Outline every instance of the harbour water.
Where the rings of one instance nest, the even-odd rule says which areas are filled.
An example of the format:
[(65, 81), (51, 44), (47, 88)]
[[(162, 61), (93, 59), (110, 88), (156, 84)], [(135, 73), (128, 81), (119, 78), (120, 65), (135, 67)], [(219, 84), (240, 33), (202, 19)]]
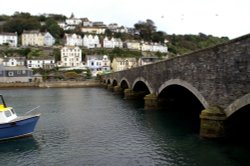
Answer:
[(192, 124), (183, 116), (173, 111), (144, 111), (142, 103), (133, 101), (125, 100), (120, 96), (115, 95), (105, 89), (97, 88), (51, 88), (49, 89), (12, 89), (0, 90), (0, 93), (4, 95), (7, 105), (13, 106), (18, 114), (22, 114), (39, 105), (40, 107), (36, 112), (42, 113), (33, 136), (25, 138), (0, 142), (0, 165), (9, 166), (31, 166), (35, 165), (44, 166), (59, 166), (63, 165), (78, 166), (151, 166), (157, 165), (176, 166), (230, 166), (249, 165), (250, 161), (250, 149), (246, 146), (220, 141), (208, 140), (200, 138), (197, 132), (192, 131)]

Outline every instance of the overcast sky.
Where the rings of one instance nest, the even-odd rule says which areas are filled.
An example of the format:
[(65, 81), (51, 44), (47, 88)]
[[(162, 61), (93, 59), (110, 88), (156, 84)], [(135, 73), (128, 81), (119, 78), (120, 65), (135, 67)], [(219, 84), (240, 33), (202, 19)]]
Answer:
[(161, 30), (169, 34), (198, 34), (199, 32), (215, 36), (227, 36), (231, 39), (250, 33), (250, 0), (32, 0), (3, 0), (0, 4), (0, 14), (12, 15), (15, 11), (24, 12), (28, 12), (33, 15), (37, 15), (45, 13), (62, 14), (69, 17), (73, 12), (76, 18), (86, 17), (93, 21), (102, 21), (106, 24), (115, 23), (129, 27), (133, 27), (133, 25), (139, 21), (144, 21), (147, 19), (151, 19), (155, 23), (157, 30)]

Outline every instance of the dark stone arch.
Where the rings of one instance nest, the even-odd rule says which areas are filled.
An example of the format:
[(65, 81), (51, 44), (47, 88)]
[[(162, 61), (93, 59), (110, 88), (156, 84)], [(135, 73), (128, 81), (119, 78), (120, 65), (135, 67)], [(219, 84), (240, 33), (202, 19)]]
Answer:
[(117, 86), (118, 84), (119, 83), (115, 80), (112, 81), (112, 86)]
[(138, 79), (137, 77), (133, 83), (132, 88), (133, 90), (137, 90), (135, 88), (136, 84), (138, 84), (138, 82), (144, 83), (140, 85), (146, 85), (144, 87), (145, 91), (147, 89), (149, 93), (154, 93), (153, 89), (150, 85), (148, 81), (142, 77), (138, 77)]
[(204, 108), (208, 108), (209, 106), (208, 102), (205, 99), (197, 89), (187, 82), (179, 79), (172, 79), (165, 82), (165, 83), (161, 85), (157, 93), (158, 94), (159, 94), (163, 91), (162, 90), (171, 85), (179, 85), (185, 88), (191, 92), (200, 102), (203, 106)]

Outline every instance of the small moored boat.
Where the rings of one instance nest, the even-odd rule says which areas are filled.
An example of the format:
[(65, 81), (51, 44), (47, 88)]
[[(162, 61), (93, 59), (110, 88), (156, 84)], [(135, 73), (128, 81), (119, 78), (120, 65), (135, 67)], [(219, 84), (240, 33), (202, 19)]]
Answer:
[(6, 104), (2, 95), (0, 95), (1, 101), (2, 99), (2, 104), (0, 104), (0, 140), (22, 137), (27, 136), (32, 134), (39, 118), (40, 116), (40, 114), (28, 115), (21, 116), (17, 116), (15, 112), (12, 107), (8, 107)]

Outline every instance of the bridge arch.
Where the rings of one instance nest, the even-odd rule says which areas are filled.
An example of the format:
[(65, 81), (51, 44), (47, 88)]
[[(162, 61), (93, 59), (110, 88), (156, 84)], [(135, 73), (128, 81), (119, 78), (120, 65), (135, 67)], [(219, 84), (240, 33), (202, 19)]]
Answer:
[(128, 80), (124, 77), (120, 80), (119, 86), (120, 85), (123, 89), (124, 87), (131, 88), (131, 86)]
[(112, 86), (117, 86), (118, 84), (117, 80), (114, 79), (112, 82)]
[(185, 88), (191, 92), (192, 92), (195, 97), (196, 95), (196, 97), (200, 102), (203, 106), (204, 108), (208, 108), (209, 106), (208, 102), (205, 99), (197, 89), (187, 82), (179, 79), (173, 79), (169, 80), (162, 84), (158, 90), (157, 95), (158, 95), (167, 87), (171, 85), (177, 85), (181, 86)]
[(109, 78), (107, 81), (107, 84), (111, 84), (111, 80)]
[(231, 115), (239, 110), (245, 106), (250, 104), (250, 93), (247, 94), (236, 100), (232, 103), (225, 109), (225, 113), (227, 117), (231, 116)]
[(147, 80), (142, 77), (139, 77), (135, 79), (133, 83), (132, 88), (134, 88), (137, 82), (141, 81), (142, 82), (146, 85), (150, 93), (154, 93), (154, 91)]

